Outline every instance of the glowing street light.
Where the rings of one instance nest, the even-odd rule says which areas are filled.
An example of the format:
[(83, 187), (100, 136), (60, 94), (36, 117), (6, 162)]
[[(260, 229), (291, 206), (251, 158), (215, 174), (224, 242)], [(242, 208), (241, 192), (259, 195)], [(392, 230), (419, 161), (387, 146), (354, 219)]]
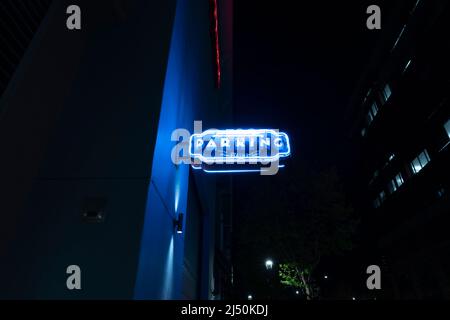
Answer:
[(267, 270), (272, 270), (274, 262), (273, 264), (273, 261), (271, 259), (267, 259), (265, 262), (265, 266)]
[(253, 297), (250, 293), (247, 298), (249, 300), (253, 300)]

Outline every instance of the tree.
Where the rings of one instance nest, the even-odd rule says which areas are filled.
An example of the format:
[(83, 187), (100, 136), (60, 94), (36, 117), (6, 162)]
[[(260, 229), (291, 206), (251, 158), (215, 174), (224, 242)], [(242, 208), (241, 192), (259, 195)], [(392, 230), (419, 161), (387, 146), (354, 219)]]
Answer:
[[(273, 181), (260, 191), (259, 196), (267, 200), (270, 196), (272, 201), (265, 202), (258, 210), (258, 221), (252, 222), (256, 215), (249, 215), (246, 225), (252, 227), (252, 236), (246, 244), (250, 250), (276, 252), (278, 256), (278, 274), (283, 285), (303, 289), (308, 300), (317, 297), (317, 290), (313, 284), (313, 275), (315, 270), (323, 257), (328, 256), (338, 255), (352, 248), (351, 238), (357, 224), (356, 220), (352, 218), (353, 210), (347, 203), (335, 169), (333, 168), (317, 174), (307, 175), (297, 172), (287, 175), (285, 179), (278, 181), (280, 185), (276, 185)], [(274, 194), (274, 190), (279, 191)]]

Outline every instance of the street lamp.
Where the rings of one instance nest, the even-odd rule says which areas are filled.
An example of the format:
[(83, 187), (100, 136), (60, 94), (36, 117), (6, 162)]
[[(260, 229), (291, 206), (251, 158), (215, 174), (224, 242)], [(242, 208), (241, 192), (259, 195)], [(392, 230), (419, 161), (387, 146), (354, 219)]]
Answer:
[(253, 297), (250, 293), (247, 298), (249, 300), (253, 300)]
[(273, 269), (274, 263), (272, 259), (269, 258), (265, 260), (265, 266), (267, 271), (269, 271), (266, 274), (266, 281), (269, 288), (268, 299), (271, 299), (271, 294), (273, 287), (273, 281), (274, 273), (270, 271)]
[(267, 259), (265, 262), (265, 266), (267, 270), (272, 270), (274, 262), (273, 264), (273, 261), (271, 259)]

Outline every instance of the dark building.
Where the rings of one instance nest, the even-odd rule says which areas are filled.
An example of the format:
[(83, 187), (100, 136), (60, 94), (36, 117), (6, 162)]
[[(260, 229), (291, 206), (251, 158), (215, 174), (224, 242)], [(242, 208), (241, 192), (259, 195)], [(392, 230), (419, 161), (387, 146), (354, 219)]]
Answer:
[(2, 1), (0, 4), (0, 90), (0, 97), (6, 88), (18, 65), (43, 19), (52, 1), (50, 0), (37, 0), (35, 1)]
[[(4, 1), (0, 2), (1, 24), (7, 23), (0, 53), (11, 58), (11, 63), (1, 62), (3, 94), (0, 103), (0, 298), (116, 299), (223, 299), (230, 295), (232, 276), (230, 245), (231, 223), (231, 184), (228, 178), (192, 172), (189, 165), (175, 165), (170, 157), (175, 144), (172, 133), (180, 128), (193, 133), (195, 120), (202, 120), (205, 127), (228, 127), (231, 122), (232, 40), (232, 0), (175, 1), (119, 0), (36, 1), (31, 5), (26, 1)], [(82, 13), (82, 30), (68, 30), (66, 26), (68, 5), (79, 5)], [(81, 267), (82, 290), (68, 290), (66, 269), (70, 264)], [(18, 8), (23, 2), (27, 8)]]
[(353, 194), (362, 213), (362, 236), (366, 251), (367, 263), (380, 265), (382, 274), (382, 290), (378, 293), (363, 291), (368, 296), (372, 294), (395, 299), (450, 298), (450, 234), (447, 229), (450, 224), (449, 182), (450, 109), (449, 104), (450, 80), (450, 43), (447, 38), (450, 27), (450, 6), (448, 1), (428, 1), (412, 0), (397, 2), (391, 16), (383, 21), (379, 42), (374, 50), (371, 62), (362, 77), (353, 97), (350, 108), (350, 122), (352, 126), (352, 139), (356, 152), (352, 161), (357, 169), (353, 183)]

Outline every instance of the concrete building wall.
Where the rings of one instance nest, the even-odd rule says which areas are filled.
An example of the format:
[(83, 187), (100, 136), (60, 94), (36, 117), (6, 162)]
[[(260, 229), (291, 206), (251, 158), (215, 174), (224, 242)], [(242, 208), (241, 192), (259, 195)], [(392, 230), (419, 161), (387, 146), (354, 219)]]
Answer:
[[(228, 127), (231, 122), (232, 41), (231, 20), (223, 20), (225, 27), (221, 32), (224, 56), (223, 81), (219, 90), (215, 85), (215, 70), (211, 32), (211, 2), (202, 0), (156, 1), (138, 0), (55, 1), (2, 98), (0, 120), (0, 298), (79, 299), (148, 299), (213, 298), (214, 285), (214, 261), (217, 220), (218, 177), (199, 173), (193, 174), (189, 165), (174, 166), (170, 153), (177, 142), (171, 140), (173, 129), (184, 128), (193, 133), (194, 120), (202, 120), (205, 128)], [(74, 3), (82, 8), (82, 31), (69, 31), (66, 27), (66, 8)], [(69, 291), (66, 286), (66, 268), (77, 264), (81, 269), (81, 291)], [(173, 224), (179, 213), (184, 213), (184, 234), (176, 234)], [(233, 13), (229, 1), (220, 2), (220, 21)]]
[[(0, 298), (133, 298), (143, 221), (150, 182), (153, 152), (157, 131), (173, 21), (175, 13), (175, 1), (118, 0), (74, 1), (55, 1), (3, 97), (0, 118), (0, 199)], [(78, 4), (82, 9), (82, 31), (68, 31), (66, 27), (66, 9), (69, 4)], [(69, 291), (66, 287), (66, 267), (74, 263), (82, 268), (82, 291)], [(83, 213), (91, 207), (103, 212), (106, 218), (99, 223), (90, 223), (83, 218)]]

